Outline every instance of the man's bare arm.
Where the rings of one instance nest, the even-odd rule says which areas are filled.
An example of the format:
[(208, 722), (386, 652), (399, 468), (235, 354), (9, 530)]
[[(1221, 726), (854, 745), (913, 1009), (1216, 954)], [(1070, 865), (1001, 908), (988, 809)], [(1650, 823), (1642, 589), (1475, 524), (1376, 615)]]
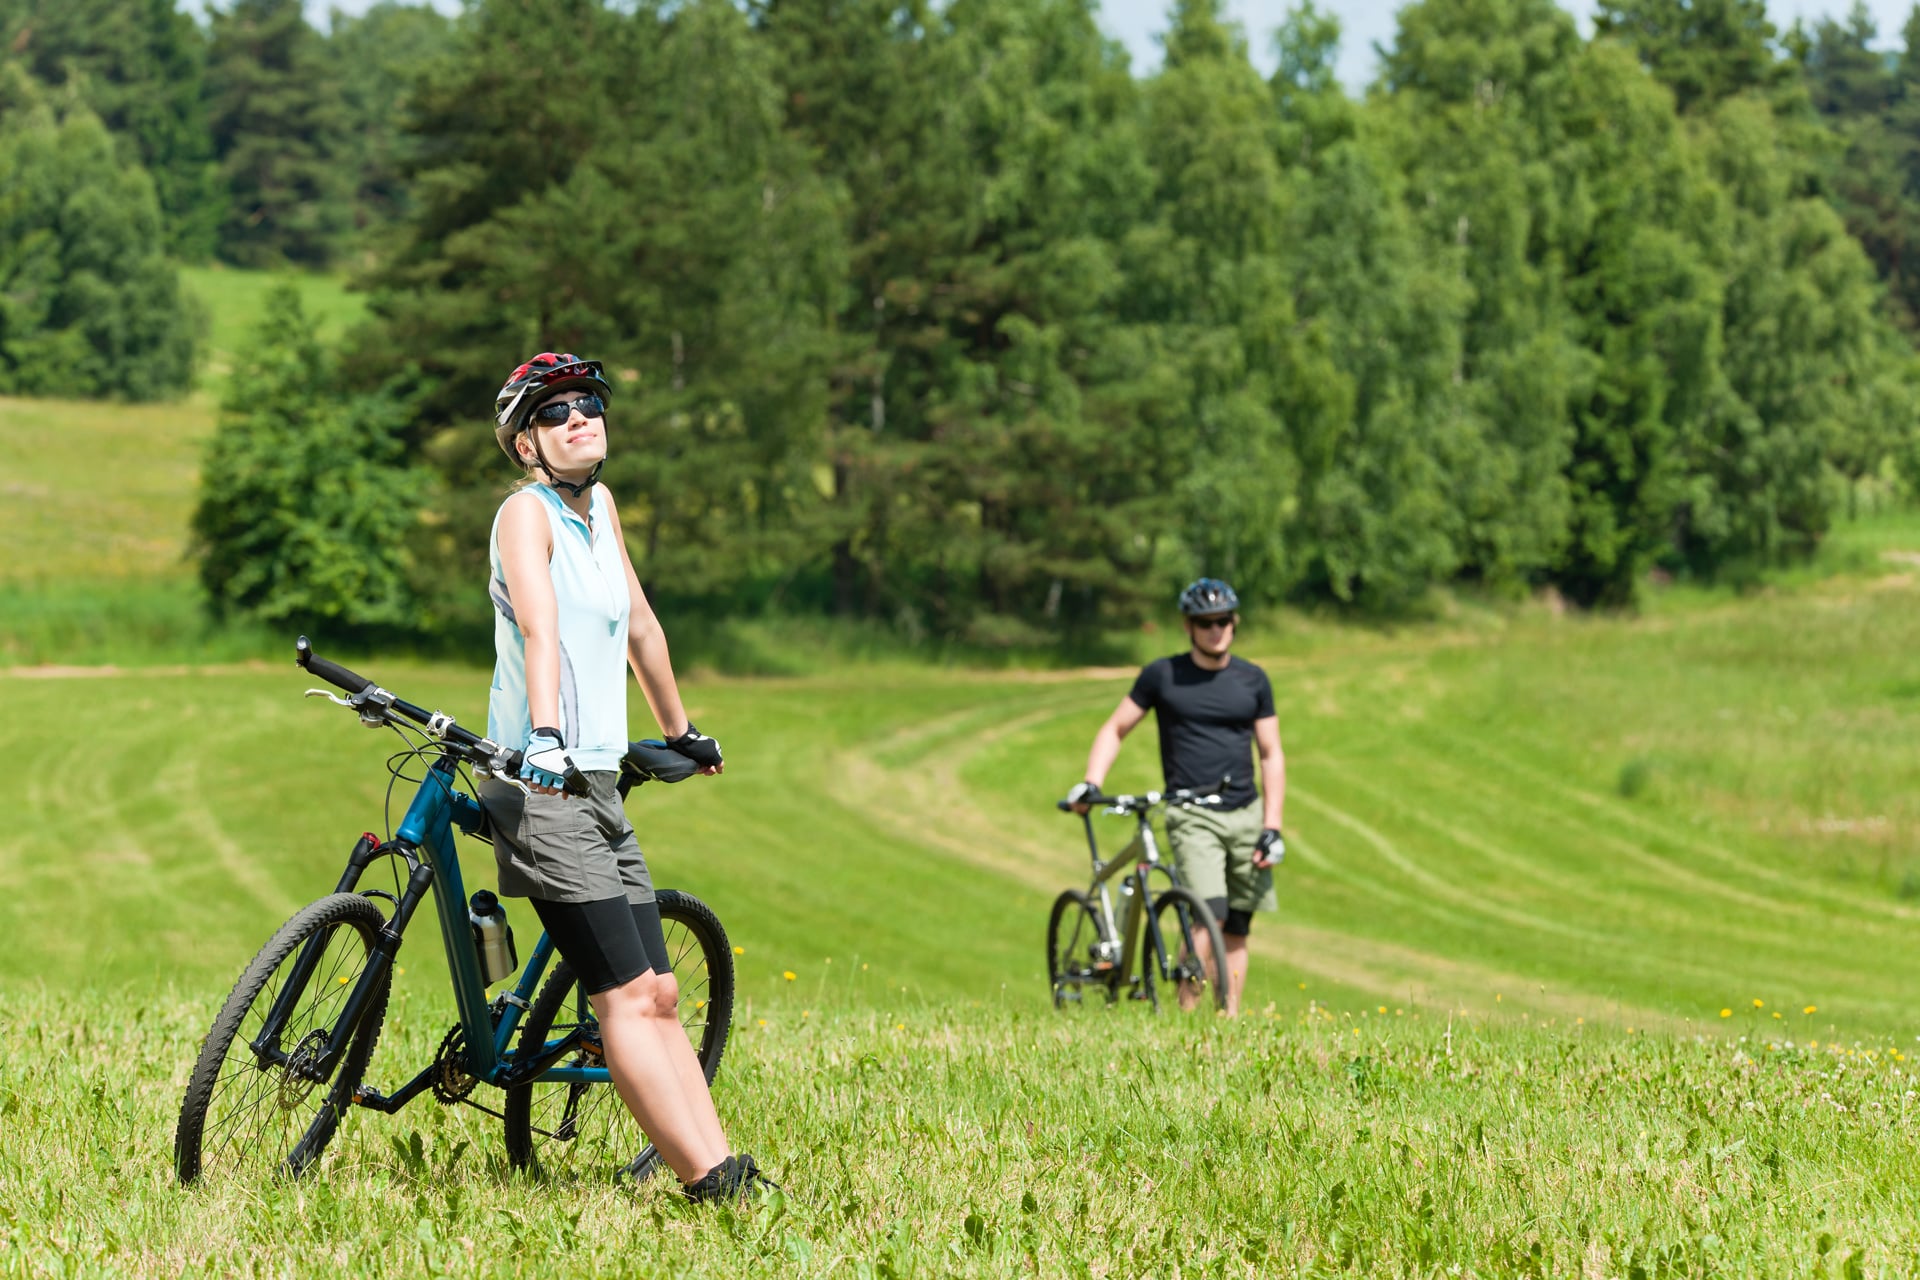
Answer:
[(1123, 696), (1115, 710), (1097, 731), (1090, 750), (1084, 779), (1098, 787), (1103, 784), (1119, 752), (1122, 741), (1141, 721), (1148, 712), (1128, 696)]
[(1283, 830), (1282, 821), (1285, 793), (1285, 760), (1276, 716), (1268, 716), (1254, 722), (1253, 729), (1261, 767), (1264, 816), (1263, 826), (1275, 830)]

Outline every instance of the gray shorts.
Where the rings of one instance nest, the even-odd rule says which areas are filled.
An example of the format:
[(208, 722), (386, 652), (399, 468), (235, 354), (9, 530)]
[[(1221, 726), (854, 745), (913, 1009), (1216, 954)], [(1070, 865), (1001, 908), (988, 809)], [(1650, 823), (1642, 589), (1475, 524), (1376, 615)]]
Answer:
[(478, 780), (479, 798), (491, 818), (500, 895), (566, 903), (594, 902), (624, 897), (630, 904), (654, 901), (653, 882), (634, 832), (625, 815), (613, 771), (588, 772), (589, 796), (522, 794), (518, 789), (494, 779)]
[(1226, 899), (1230, 908), (1250, 912), (1278, 909), (1272, 868), (1260, 869), (1253, 867), (1253, 856), (1262, 825), (1264, 811), (1258, 802), (1225, 812), (1211, 807), (1183, 806), (1168, 809), (1165, 821), (1168, 837), (1183, 883), (1204, 899)]

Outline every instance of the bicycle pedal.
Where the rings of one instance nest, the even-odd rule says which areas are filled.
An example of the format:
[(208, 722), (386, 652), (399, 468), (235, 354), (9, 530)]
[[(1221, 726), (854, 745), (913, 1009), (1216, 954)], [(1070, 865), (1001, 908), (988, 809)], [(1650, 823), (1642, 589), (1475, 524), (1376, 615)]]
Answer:
[(1135, 989), (1128, 994), (1128, 999), (1136, 1001), (1146, 1001), (1152, 999), (1151, 993), (1139, 989)]
[(381, 1091), (370, 1085), (362, 1084), (354, 1088), (352, 1099), (354, 1105), (377, 1109), (381, 1109), (389, 1100)]

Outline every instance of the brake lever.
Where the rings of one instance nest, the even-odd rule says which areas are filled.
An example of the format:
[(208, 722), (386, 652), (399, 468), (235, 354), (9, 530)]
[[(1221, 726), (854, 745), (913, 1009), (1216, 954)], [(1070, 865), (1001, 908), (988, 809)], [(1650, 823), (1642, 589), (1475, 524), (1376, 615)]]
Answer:
[[(325, 699), (337, 706), (343, 706), (360, 718), (362, 723), (371, 729), (377, 729), (386, 723), (386, 716), (368, 716), (365, 706), (324, 689), (309, 689), (299, 696), (305, 699)], [(380, 706), (380, 710), (387, 710), (378, 702), (374, 702), (374, 706)]]

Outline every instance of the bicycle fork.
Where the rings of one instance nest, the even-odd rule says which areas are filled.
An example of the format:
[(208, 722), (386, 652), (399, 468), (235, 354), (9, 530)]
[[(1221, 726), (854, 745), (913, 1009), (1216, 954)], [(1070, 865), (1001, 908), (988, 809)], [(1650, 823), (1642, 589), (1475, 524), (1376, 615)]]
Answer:
[(301, 1061), (299, 1045), (291, 1056), (279, 1042), (286, 1023), (308, 987), (332, 932), (312, 937), (303, 945), (288, 979), (274, 1001), (260, 1032), (248, 1043), (259, 1066), (280, 1066), (318, 1084), (329, 1079), (345, 1051), (379, 984), (391, 969), (409, 919), (432, 885), (433, 867), (405, 842), (383, 845), (364, 834), (355, 846), (334, 892), (354, 892), (367, 867), (378, 857), (401, 856), (411, 868), (407, 887), (395, 904), (394, 912), (377, 936), (366, 967), (325, 1038), (325, 1046), (317, 1056)]

